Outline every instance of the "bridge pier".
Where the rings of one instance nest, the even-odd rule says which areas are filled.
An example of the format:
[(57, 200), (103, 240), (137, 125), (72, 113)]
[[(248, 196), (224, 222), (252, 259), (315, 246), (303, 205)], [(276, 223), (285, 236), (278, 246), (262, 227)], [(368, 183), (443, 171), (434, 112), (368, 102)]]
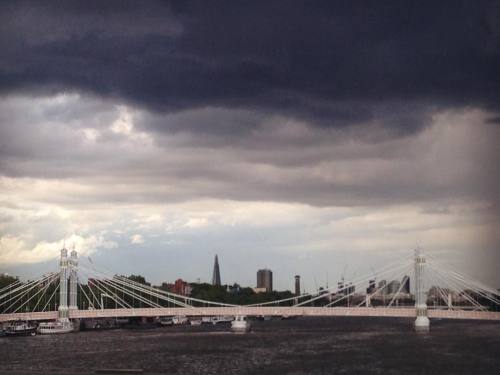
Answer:
[(416, 287), (415, 296), (415, 306), (416, 314), (415, 327), (416, 331), (423, 332), (428, 332), (430, 328), (430, 321), (427, 314), (426, 294), (425, 290), (424, 277), (425, 262), (426, 264), (425, 256), (420, 248), (417, 248), (415, 252), (415, 283)]

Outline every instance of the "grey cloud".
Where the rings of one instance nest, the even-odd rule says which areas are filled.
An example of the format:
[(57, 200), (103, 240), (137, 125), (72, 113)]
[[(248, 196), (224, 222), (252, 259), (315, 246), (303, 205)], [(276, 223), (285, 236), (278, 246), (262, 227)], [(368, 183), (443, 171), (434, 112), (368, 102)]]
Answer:
[(498, 117), (492, 117), (487, 119), (486, 121), (487, 123), (496, 124), (500, 124), (500, 116)]
[[(321, 206), (378, 206), (409, 203), (447, 202), (485, 199), (495, 203), (500, 184), (496, 172), (498, 128), (483, 124), (483, 114), (454, 113), (451, 118), (445, 117), (417, 135), (393, 138), (381, 124), (335, 129), (316, 127), (289, 119), (231, 110), (207, 109), (175, 114), (151, 114), (131, 109), (131, 121), (141, 123), (150, 121), (170, 124), (172, 132), (157, 132), (158, 124), (141, 124), (134, 130), (151, 138), (151, 143), (144, 143), (141, 139), (113, 133), (108, 127), (121, 116), (114, 104), (98, 106), (91, 98), (82, 97), (67, 101), (62, 115), (55, 116), (59, 103), (43, 104), (45, 99), (30, 101), (17, 101), (16, 111), (3, 113), (13, 116), (22, 127), (1, 126), (0, 132), (3, 156), (0, 162), (0, 172), (3, 176), (60, 179), (69, 183), (57, 195), (50, 191), (39, 197), (41, 201), (72, 205), (186, 201), (203, 198), (297, 202)], [(85, 139), (81, 129), (93, 123), (102, 134), (94, 140)], [(231, 138), (225, 127), (227, 122), (236, 123), (242, 130)], [(203, 133), (203, 119), (207, 119), (208, 129), (221, 127), (222, 136), (215, 137), (208, 131)], [(66, 124), (66, 114), (79, 113), (78, 121)], [(94, 112), (84, 111), (88, 108), (100, 109)], [(41, 120), (46, 115), (51, 121)]]
[[(33, 92), (74, 90), (130, 102), (155, 111), (166, 112), (211, 107), (264, 111), (305, 120), (323, 126), (340, 126), (377, 120), (403, 134), (425, 126), (427, 108), (454, 108), (467, 105), (497, 108), (499, 102), (500, 74), (497, 68), (500, 64), (499, 31), (500, 8), (496, 2), (421, 2), (417, 4), (401, 2), (391, 4), (316, 2), (218, 2), (212, 6), (197, 1), (175, 2), (150, 2), (146, 5), (133, 2), (53, 2), (42, 8), (35, 2), (3, 3), (0, 44), (3, 52), (0, 67), (0, 90), (5, 94), (15, 91)], [(398, 102), (400, 106), (388, 108), (386, 104)]]
[[(25, 242), (28, 250), (40, 241), (58, 241), (71, 233), (89, 234), (104, 233), (120, 245), (119, 253), (135, 267), (145, 265), (143, 250), (156, 259), (165, 260), (171, 273), (200, 257), (199, 246), (215, 245), (232, 250), (240, 261), (243, 254), (255, 254), (256, 248), (291, 274), (302, 260), (283, 260), (285, 251), (307, 252), (310, 248), (329, 249), (319, 263), (337, 265), (343, 250), (346, 259), (361, 249), (375, 249), (373, 258), (392, 257), (398, 246), (414, 246), (412, 235), (424, 235), (435, 249), (481, 250), (494, 276), (495, 245), (498, 241), (500, 177), (498, 171), (500, 129), (497, 125), (500, 99), (500, 5), (495, 1), (393, 2), (273, 2), (133, 1), (59, 1), (49, 2), (22, 1), (0, 3), (0, 237), (13, 236)], [(163, 226), (148, 229), (134, 221), (141, 215), (168, 215), (178, 201), (186, 204), (178, 209), (186, 220), (191, 218), (190, 209), (203, 215), (224, 215), (226, 204), (237, 204), (239, 215), (251, 215), (254, 223), (271, 215), (277, 222), (263, 230), (243, 223), (185, 230), (176, 238)], [(147, 240), (140, 253), (128, 246), (130, 235), (139, 233)], [(250, 201), (270, 207), (264, 214), (252, 210)], [(298, 210), (296, 222), (286, 224), (291, 207)], [(311, 276), (317, 272), (318, 264), (309, 264)]]

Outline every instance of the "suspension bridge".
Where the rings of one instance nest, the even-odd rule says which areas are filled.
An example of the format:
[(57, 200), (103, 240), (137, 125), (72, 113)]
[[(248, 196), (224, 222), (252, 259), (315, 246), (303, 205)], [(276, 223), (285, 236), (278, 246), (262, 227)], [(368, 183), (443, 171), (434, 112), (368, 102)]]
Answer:
[[(68, 249), (63, 248), (60, 255), (59, 270), (27, 282), (16, 280), (0, 289), (0, 322), (23, 320), (34, 321), (53, 321), (65, 323), (83, 319), (186, 316), (280, 316), (284, 317), (307, 316), (335, 316), (396, 317), (415, 318), (415, 329), (428, 330), (431, 318), (454, 319), (500, 320), (500, 292), (424, 254), (421, 249), (371, 274), (357, 278), (349, 283), (340, 283), (336, 288), (329, 288), (313, 293), (306, 293), (288, 298), (247, 305), (238, 305), (200, 299), (177, 294), (132, 280), (127, 277), (96, 269), (93, 264), (85, 265), (79, 264), (77, 253), (74, 248), (68, 256)], [(392, 284), (384, 280), (396, 280), (403, 279), (396, 290), (388, 291)], [(409, 279), (414, 281), (413, 294), (409, 289)], [(358, 293), (367, 286), (366, 293)], [(377, 285), (374, 275), (380, 280)]]

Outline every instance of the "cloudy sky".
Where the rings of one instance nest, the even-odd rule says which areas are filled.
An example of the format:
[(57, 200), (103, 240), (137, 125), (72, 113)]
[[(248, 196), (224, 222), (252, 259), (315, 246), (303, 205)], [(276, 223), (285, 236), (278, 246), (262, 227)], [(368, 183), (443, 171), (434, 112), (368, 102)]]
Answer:
[(81, 255), (116, 273), (141, 273), (154, 282), (183, 279), (210, 281), (214, 254), (219, 254), (223, 282), (254, 285), (257, 268), (272, 268), (278, 289), (293, 288), (293, 275), (301, 274), (305, 289), (336, 282), (343, 272), (349, 278), (369, 272), (394, 258), (409, 254), (418, 245), (487, 283), (500, 288), (500, 10), (499, 1), (342, 2), (322, 1), (183, 1), (29, 2), (1, 2), (0, 8), (0, 271), (28, 277), (57, 267), (57, 254), (63, 243), (75, 244)]

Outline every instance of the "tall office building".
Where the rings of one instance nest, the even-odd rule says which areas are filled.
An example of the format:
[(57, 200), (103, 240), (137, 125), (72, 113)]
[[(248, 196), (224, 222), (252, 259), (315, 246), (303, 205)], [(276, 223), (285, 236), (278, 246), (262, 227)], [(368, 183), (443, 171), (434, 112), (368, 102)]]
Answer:
[(410, 280), (409, 276), (405, 275), (402, 280), (401, 284), (403, 285), (401, 291), (403, 293), (409, 294), (410, 292)]
[(212, 285), (219, 286), (221, 285), (220, 269), (219, 268), (218, 257), (219, 256), (215, 255), (212, 280)]
[(352, 282), (349, 282), (349, 283), (345, 285), (345, 294), (348, 295), (354, 294), (355, 290), (355, 285), (352, 284)]
[(266, 292), (270, 292), (273, 290), (272, 279), (272, 271), (268, 269), (262, 269), (257, 271), (257, 288), (265, 288)]
[(300, 275), (295, 275), (295, 295), (299, 295), (301, 294), (300, 289)]
[(388, 294), (387, 293), (387, 281), (385, 280), (380, 280), (378, 284), (379, 294), (384, 295)]
[(376, 288), (376, 280), (374, 279), (370, 280), (369, 281), (369, 285), (366, 291), (367, 294), (371, 294), (371, 293), (375, 292)]
[(343, 278), (336, 284), (338, 284), (338, 288), (337, 293), (340, 294), (346, 294), (345, 286), (344, 284), (344, 280)]
[(396, 294), (401, 286), (401, 284), (400, 282), (396, 280), (393, 280), (389, 282), (387, 286), (387, 294)]

